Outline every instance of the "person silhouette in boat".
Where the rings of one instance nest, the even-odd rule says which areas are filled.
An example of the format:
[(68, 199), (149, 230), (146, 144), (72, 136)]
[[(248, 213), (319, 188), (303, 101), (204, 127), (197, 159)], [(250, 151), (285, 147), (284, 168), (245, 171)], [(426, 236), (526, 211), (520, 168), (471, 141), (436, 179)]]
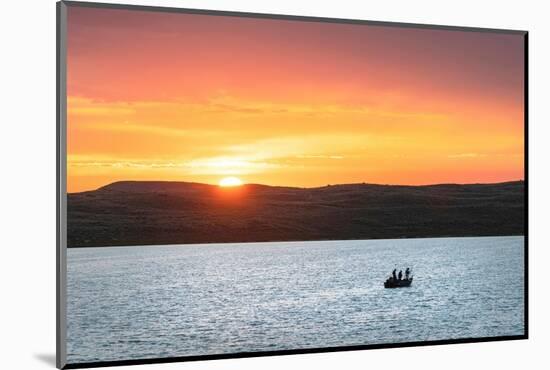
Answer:
[(403, 274), (402, 270), (400, 270), (398, 276), (398, 280), (401, 281), (403, 276)]
[(392, 272), (392, 276), (394, 281), (398, 280), (397, 279), (396, 273), (396, 269), (395, 268)]
[(407, 268), (405, 272), (405, 279), (408, 280), (409, 280), (410, 272), (410, 268)]

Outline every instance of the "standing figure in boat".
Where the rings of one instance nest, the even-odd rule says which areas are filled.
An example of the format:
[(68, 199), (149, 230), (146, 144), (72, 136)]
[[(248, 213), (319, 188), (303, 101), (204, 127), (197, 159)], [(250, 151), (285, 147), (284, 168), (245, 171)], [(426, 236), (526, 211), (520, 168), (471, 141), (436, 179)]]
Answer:
[(398, 274), (396, 274), (397, 269), (393, 270), (391, 275), (384, 283), (384, 288), (391, 288), (408, 287), (412, 284), (413, 278), (411, 274), (411, 269), (406, 267), (405, 273), (405, 277), (403, 280), (403, 270), (400, 270)]

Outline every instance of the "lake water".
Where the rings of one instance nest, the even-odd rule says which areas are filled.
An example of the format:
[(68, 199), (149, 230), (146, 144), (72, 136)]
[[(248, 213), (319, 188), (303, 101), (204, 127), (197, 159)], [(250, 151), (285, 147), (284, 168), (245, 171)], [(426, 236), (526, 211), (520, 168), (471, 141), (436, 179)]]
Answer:
[[(68, 249), (68, 363), (311, 348), (463, 338), (520, 335), (524, 333), (524, 237), (482, 237), (382, 240), (264, 243)], [(413, 267), (414, 281), (410, 288), (384, 289), (383, 282), (393, 268), (403, 269)]]

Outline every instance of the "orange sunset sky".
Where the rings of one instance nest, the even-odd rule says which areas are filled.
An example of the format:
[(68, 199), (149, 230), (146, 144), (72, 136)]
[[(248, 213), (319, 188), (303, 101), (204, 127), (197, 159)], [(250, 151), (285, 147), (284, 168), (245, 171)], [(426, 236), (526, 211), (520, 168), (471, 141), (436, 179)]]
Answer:
[(68, 192), (91, 190), (117, 180), (159, 180), (190, 181), (217, 184), (223, 177), (236, 176), (246, 183), (308, 187), (342, 183), (416, 184), (494, 182), (523, 179), (524, 127), (524, 55), (522, 35), (405, 28), (121, 10), (68, 7), (68, 180)]

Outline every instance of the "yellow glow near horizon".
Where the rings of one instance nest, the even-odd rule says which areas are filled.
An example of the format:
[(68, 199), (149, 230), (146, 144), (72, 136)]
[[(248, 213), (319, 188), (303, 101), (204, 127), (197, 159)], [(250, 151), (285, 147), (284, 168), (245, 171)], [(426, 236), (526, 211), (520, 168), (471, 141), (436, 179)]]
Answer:
[(239, 178), (235, 177), (224, 177), (226, 178), (221, 179), (219, 183), (219, 186), (224, 187), (231, 187), (240, 186), (242, 185), (242, 181)]

